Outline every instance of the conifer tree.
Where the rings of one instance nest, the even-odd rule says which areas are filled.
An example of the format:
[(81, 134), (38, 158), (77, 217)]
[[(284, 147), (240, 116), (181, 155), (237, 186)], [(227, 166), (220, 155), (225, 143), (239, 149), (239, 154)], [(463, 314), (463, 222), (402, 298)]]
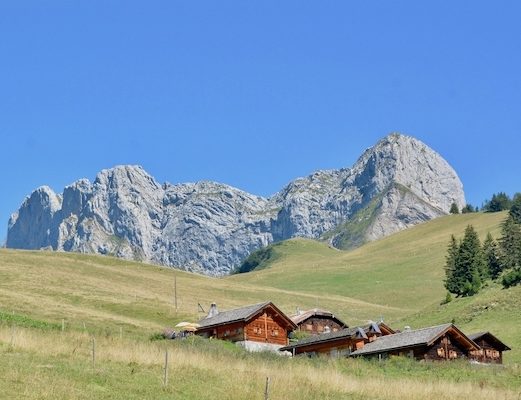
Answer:
[(445, 288), (451, 293), (458, 294), (460, 285), (456, 280), (454, 273), (455, 273), (458, 254), (459, 248), (457, 241), (454, 235), (452, 235), (448, 246), (448, 250), (446, 258), (445, 272), (446, 276), (445, 283)]
[(521, 193), (516, 193), (513, 198), (512, 205), (510, 209), (509, 214), (514, 220), (515, 224), (521, 224)]
[(456, 203), (453, 202), (451, 205), (449, 212), (451, 214), (459, 214), (459, 209)]
[(483, 251), (486, 262), (488, 266), (488, 270), (492, 279), (496, 279), (500, 274), (502, 270), (498, 255), (498, 249), (497, 242), (493, 238), (489, 231), (483, 244)]
[(501, 231), (502, 235), (499, 241), (500, 253), (500, 262), (502, 270), (512, 269), (521, 266), (521, 225), (516, 223), (512, 214), (509, 214), (506, 220), (501, 224)]
[(467, 225), (463, 239), (459, 245), (456, 256), (453, 256), (451, 252), (454, 251), (453, 238), (449, 246), (449, 251), (448, 260), (455, 260), (453, 266), (447, 262), (446, 270), (450, 271), (447, 277), (446, 289), (458, 296), (471, 296), (475, 294), (480, 290), (484, 280), (488, 275), (487, 267), (479, 239), (477, 234), (472, 225)]

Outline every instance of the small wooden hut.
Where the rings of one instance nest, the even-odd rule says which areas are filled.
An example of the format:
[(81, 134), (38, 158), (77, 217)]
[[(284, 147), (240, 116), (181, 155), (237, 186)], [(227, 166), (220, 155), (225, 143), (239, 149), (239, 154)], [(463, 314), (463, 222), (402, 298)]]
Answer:
[(200, 321), (196, 334), (204, 337), (211, 338), (221, 339), (235, 342), (251, 351), (262, 350), (278, 350), (279, 348), (288, 344), (288, 333), (296, 329), (296, 325), (277, 307), (271, 302), (265, 302), (222, 312), (219, 312), (215, 303), (211, 306), (208, 316)]
[(482, 363), (497, 364), (503, 364), (503, 352), (511, 349), (496, 337), (489, 332), (481, 332), (468, 335), (468, 337), (474, 341), (480, 348), (479, 350), (472, 352), (471, 359)]

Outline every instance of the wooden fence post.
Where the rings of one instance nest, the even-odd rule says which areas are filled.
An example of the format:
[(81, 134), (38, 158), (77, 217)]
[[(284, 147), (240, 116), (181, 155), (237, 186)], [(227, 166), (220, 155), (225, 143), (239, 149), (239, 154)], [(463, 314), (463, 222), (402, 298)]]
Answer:
[(11, 332), (11, 337), (10, 346), (12, 347), (14, 346), (15, 334), (16, 332), (15, 325), (12, 325)]
[(264, 398), (265, 400), (269, 400), (269, 392), (270, 378), (268, 377), (266, 377), (266, 382), (264, 394)]
[(94, 337), (92, 337), (92, 363), (93, 367), (95, 367), (96, 349), (96, 342)]
[(65, 329), (65, 321), (62, 317), (62, 322), (61, 329), (62, 333)]
[(166, 387), (168, 383), (168, 349), (166, 349), (165, 352), (165, 357), (164, 370), (163, 385)]

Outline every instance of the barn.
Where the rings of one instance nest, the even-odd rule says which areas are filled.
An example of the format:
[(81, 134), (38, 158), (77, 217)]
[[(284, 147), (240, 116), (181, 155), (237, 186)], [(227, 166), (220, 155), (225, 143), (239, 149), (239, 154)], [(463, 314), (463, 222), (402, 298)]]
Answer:
[(271, 302), (264, 302), (235, 309), (219, 312), (215, 303), (211, 305), (210, 311), (207, 317), (199, 321), (199, 327), (195, 333), (206, 338), (213, 338), (231, 341), (240, 345), (251, 351), (271, 350), (275, 351), (284, 346), (288, 345), (288, 334), (297, 328), (290, 318)]

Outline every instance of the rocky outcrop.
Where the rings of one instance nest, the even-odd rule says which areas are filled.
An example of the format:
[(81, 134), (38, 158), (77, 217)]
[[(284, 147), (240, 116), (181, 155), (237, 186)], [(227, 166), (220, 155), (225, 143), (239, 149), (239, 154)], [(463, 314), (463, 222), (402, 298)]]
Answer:
[(465, 204), (462, 184), (454, 171), (441, 156), (414, 138), (392, 133), (364, 153), (352, 168), (329, 171), (319, 171), (307, 177), (297, 179), (269, 199), (249, 194), (224, 184), (205, 182), (171, 185), (158, 183), (139, 166), (120, 166), (100, 172), (93, 183), (82, 179), (65, 188), (62, 196), (43, 186), (31, 194), (9, 221), (7, 247), (29, 249), (52, 248), (56, 250), (108, 254), (129, 259), (136, 259), (216, 275), (228, 273), (253, 251), (273, 242), (295, 237), (323, 238), (338, 247), (347, 247), (380, 238), (394, 232), (447, 213), (453, 201), (461, 208)]

